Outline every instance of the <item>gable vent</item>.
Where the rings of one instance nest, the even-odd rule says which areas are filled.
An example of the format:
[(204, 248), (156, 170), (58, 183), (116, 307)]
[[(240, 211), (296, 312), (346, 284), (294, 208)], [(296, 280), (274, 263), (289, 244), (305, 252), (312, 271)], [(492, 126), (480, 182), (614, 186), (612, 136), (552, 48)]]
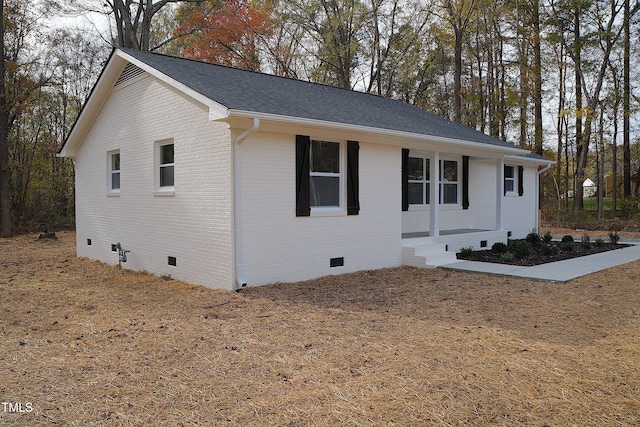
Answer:
[(144, 70), (130, 63), (125, 66), (125, 67), (115, 84), (116, 87), (139, 76), (143, 74)]

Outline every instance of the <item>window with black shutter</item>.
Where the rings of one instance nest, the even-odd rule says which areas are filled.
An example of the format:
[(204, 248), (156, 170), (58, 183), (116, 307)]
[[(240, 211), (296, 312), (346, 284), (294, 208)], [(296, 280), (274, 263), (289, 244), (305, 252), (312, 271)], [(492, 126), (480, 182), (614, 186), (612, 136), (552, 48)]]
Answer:
[[(313, 140), (308, 136), (296, 135), (296, 216), (310, 216), (313, 209), (327, 209), (344, 208), (343, 188), (346, 189), (346, 209), (348, 215), (357, 215), (360, 209), (359, 192), (359, 141), (347, 141), (346, 148), (346, 162), (343, 162), (343, 143), (319, 140)], [(346, 166), (346, 172), (342, 168)]]

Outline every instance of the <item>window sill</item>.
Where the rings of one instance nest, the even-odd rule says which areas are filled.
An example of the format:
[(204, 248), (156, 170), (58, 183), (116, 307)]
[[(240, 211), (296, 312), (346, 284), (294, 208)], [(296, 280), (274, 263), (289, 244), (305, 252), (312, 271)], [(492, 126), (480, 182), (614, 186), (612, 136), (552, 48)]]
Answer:
[(311, 208), (311, 217), (336, 217), (347, 216), (347, 211), (341, 208)]
[[(410, 205), (409, 207), (409, 211), (429, 211), (432, 205), (428, 204), (426, 205)], [(440, 210), (451, 210), (460, 208), (462, 206), (459, 204), (439, 204), (438, 206)]]
[(107, 192), (106, 195), (108, 197), (120, 197), (120, 192), (118, 191), (109, 191), (111, 192)]
[(168, 189), (166, 190), (157, 190), (153, 192), (153, 196), (156, 197), (172, 197), (176, 194), (175, 193), (174, 189)]

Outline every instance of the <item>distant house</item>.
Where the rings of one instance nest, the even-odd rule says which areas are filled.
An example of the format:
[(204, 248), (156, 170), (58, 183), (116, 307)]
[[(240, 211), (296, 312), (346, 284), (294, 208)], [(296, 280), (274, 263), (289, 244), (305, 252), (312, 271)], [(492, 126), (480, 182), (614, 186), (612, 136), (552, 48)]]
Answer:
[(282, 281), (296, 281), (331, 274), (404, 265), (434, 266), (455, 260), (454, 252), (463, 246), (486, 247), (509, 236), (522, 237), (538, 226), (538, 174), (552, 162), (512, 145), (395, 100), (322, 85), (140, 51), (118, 49), (113, 52), (59, 155), (74, 159), (76, 171), (77, 255), (117, 264), (116, 243), (129, 251), (125, 266), (212, 287), (230, 289)]
[(594, 197), (597, 193), (597, 187), (595, 183), (589, 178), (586, 178), (583, 182), (583, 195), (587, 197)]

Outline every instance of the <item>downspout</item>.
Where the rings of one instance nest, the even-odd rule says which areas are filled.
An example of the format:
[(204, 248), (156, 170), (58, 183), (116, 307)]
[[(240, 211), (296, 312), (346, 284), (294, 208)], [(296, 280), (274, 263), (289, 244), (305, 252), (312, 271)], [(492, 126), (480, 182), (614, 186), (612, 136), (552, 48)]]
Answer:
[(243, 260), (242, 233), (242, 193), (241, 189), (242, 185), (241, 180), (241, 149), (240, 145), (246, 138), (257, 130), (260, 124), (260, 120), (254, 117), (251, 127), (248, 128), (233, 141), (234, 147), (234, 205), (235, 251), (235, 281), (233, 290), (237, 291), (242, 288), (248, 286), (244, 279)]
[(536, 214), (535, 219), (535, 229), (536, 233), (539, 233), (540, 213), (540, 178), (542, 174), (551, 168), (552, 163), (548, 163), (543, 169), (537, 171), (536, 193), (535, 196), (535, 210)]

